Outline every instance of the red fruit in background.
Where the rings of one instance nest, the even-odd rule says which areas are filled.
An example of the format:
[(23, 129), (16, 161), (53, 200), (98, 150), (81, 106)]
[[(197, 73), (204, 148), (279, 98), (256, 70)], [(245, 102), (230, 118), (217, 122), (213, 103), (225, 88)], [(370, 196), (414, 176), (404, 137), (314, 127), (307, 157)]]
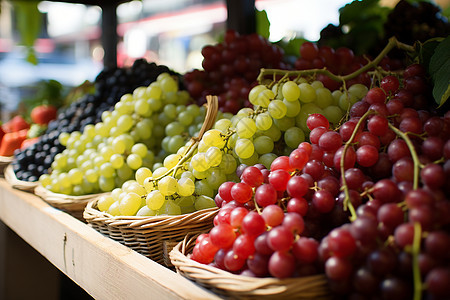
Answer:
[(24, 120), (22, 116), (18, 115), (17, 115), (9, 121), (3, 124), (2, 127), (3, 131), (6, 133), (17, 132), (17, 131), (30, 128), (30, 125)]
[(51, 105), (41, 105), (36, 107), (32, 110), (30, 115), (33, 122), (37, 124), (43, 125), (47, 125), (50, 121), (56, 119), (57, 115), (57, 108)]
[(24, 129), (16, 132), (6, 133), (3, 137), (0, 147), (0, 156), (11, 156), (13, 155), (15, 150), (21, 147), (22, 143), (27, 137), (27, 135), (28, 129)]
[(24, 140), (21, 144), (20, 149), (24, 149), (27, 148), (32, 145), (36, 143), (39, 139), (39, 137), (35, 137), (33, 138), (28, 138)]

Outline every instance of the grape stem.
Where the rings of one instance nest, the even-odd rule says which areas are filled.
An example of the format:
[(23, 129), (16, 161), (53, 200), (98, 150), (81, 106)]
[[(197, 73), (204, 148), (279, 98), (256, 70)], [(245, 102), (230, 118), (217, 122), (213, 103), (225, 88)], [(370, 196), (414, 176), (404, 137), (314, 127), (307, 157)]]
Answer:
[(407, 134), (401, 131), (389, 123), (389, 128), (392, 130), (405, 141), (410, 151), (414, 164), (414, 170), (413, 185), (413, 189), (417, 189), (419, 186), (419, 169), (421, 164), (418, 156), (410, 139)]
[(293, 76), (303, 76), (319, 74), (323, 74), (336, 81), (340, 82), (344, 82), (348, 80), (352, 79), (365, 72), (377, 66), (381, 61), (393, 48), (398, 48), (410, 52), (415, 52), (414, 46), (408, 45), (398, 41), (395, 37), (391, 37), (388, 42), (384, 49), (379, 53), (377, 57), (359, 69), (347, 75), (343, 76), (334, 74), (326, 69), (317, 69), (301, 70), (289, 71), (277, 69), (268, 69), (262, 68), (258, 76), (257, 80), (260, 84), (266, 75), (274, 75)]
[(420, 274), (419, 262), (419, 258), (421, 239), (421, 232), (422, 234), (421, 226), (419, 222), (415, 222), (414, 225), (414, 235), (412, 248), (413, 270), (414, 293), (413, 298), (415, 300), (421, 300), (422, 292), (422, 284)]
[(345, 144), (341, 155), (340, 162), (340, 167), (342, 186), (345, 196), (343, 203), (344, 209), (345, 210), (348, 208), (351, 214), (350, 219), (352, 222), (357, 218), (355, 210), (350, 200), (349, 190), (346, 183), (345, 174), (345, 157), (347, 149), (350, 147), (359, 129), (363, 123), (369, 115), (375, 112), (369, 109), (358, 121), (349, 139)]
[(190, 144), (187, 152), (177, 164), (173, 167), (160, 176), (152, 180), (156, 182), (172, 173), (174, 176), (177, 171), (193, 154), (197, 148), (200, 141), (204, 133), (208, 130), (213, 126), (217, 116), (218, 108), (218, 100), (217, 96), (211, 96), (206, 96), (207, 100), (207, 111), (204, 122), (197, 137), (191, 138), (191, 144)]

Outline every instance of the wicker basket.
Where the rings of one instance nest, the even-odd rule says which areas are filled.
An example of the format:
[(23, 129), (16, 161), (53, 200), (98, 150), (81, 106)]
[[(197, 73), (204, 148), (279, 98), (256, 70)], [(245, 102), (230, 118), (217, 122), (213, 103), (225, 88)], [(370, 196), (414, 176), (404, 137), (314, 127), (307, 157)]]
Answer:
[(33, 193), (35, 188), (38, 186), (39, 182), (31, 182), (20, 180), (16, 177), (15, 173), (11, 164), (10, 164), (5, 168), (4, 172), (4, 176), (7, 183), (14, 188), (24, 191)]
[(105, 212), (102, 212), (97, 209), (97, 203), (98, 199), (94, 199), (87, 204), (84, 213), (84, 218), (94, 229), (131, 248), (141, 254), (161, 264), (168, 266), (172, 266), (168, 254), (175, 245), (184, 239), (188, 233), (198, 234), (207, 232), (213, 227), (213, 220), (218, 211), (218, 208), (205, 209), (188, 214), (172, 216), (113, 216)]
[(64, 211), (70, 214), (79, 220), (84, 221), (83, 216), (83, 212), (88, 202), (101, 196), (110, 193), (105, 193), (91, 194), (79, 196), (74, 196), (57, 193), (52, 192), (45, 188), (41, 185), (38, 185), (34, 190), (35, 194), (54, 207)]
[(0, 175), (3, 175), (6, 167), (13, 161), (14, 157), (15, 156), (0, 156)]
[(330, 299), (331, 295), (327, 283), (325, 275), (316, 275), (298, 278), (279, 279), (273, 278), (258, 278), (236, 275), (220, 269), (207, 265), (199, 263), (188, 258), (185, 254), (191, 251), (195, 243), (195, 236), (189, 235), (181, 242), (174, 247), (170, 253), (170, 258), (178, 273), (221, 295), (232, 298), (245, 299)]

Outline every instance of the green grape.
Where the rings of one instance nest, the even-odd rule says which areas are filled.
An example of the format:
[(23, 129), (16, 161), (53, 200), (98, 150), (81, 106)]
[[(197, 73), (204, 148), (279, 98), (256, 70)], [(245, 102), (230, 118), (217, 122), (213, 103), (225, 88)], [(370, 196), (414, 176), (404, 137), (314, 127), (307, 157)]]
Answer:
[(245, 108), (241, 108), (236, 115), (236, 116), (241, 118), (246, 117), (247, 117), (253, 114), (254, 112), (252, 108), (244, 107)]
[(219, 167), (226, 175), (231, 174), (235, 172), (237, 167), (237, 163), (236, 160), (233, 156), (233, 155), (227, 153), (222, 156), (222, 161), (219, 166)]
[(122, 132), (126, 132), (130, 130), (133, 125), (133, 118), (129, 115), (121, 115), (117, 121), (117, 128), (119, 128)]
[(219, 130), (215, 129), (210, 129), (203, 134), (202, 140), (206, 145), (210, 146), (214, 146), (219, 148), (223, 148), (225, 145), (225, 141), (221, 135), (221, 133)]
[(267, 87), (263, 85), (257, 85), (250, 90), (248, 97), (250, 103), (254, 105), (259, 105), (258, 100), (259, 96), (262, 91), (267, 90)]
[(82, 187), (80, 185), (76, 185), (72, 187), (72, 195), (79, 196), (84, 195), (86, 194)]
[(143, 185), (146, 178), (152, 177), (153, 173), (152, 172), (149, 168), (145, 167), (142, 167), (138, 169), (135, 174), (136, 181), (141, 185)]
[(163, 113), (170, 119), (172, 120), (176, 118), (177, 115), (176, 106), (172, 104), (166, 104), (163, 109)]
[(133, 95), (129, 93), (127, 93), (125, 94), (120, 97), (120, 101), (121, 103), (125, 103), (133, 101)]
[(139, 114), (139, 115), (147, 117), (151, 115), (152, 113), (149, 102), (144, 98), (140, 98), (142, 99), (138, 99), (135, 103), (134, 108), (135, 113)]
[(329, 89), (325, 88), (326, 87), (322, 87), (317, 89), (316, 90), (316, 102), (315, 100), (316, 105), (323, 109), (333, 104), (333, 97)]
[(193, 169), (200, 172), (203, 172), (209, 169), (210, 167), (206, 159), (206, 157), (205, 153), (198, 153), (194, 155), (193, 155), (191, 159), (190, 163)]
[(227, 119), (220, 119), (219, 121), (218, 119), (214, 125), (214, 129), (220, 130), (222, 133), (226, 133), (231, 126), (232, 124), (231, 120)]
[(263, 134), (270, 137), (274, 142), (278, 141), (281, 137), (281, 132), (279, 128), (274, 124), (272, 124), (272, 126), (267, 130), (263, 131)]
[(176, 166), (181, 159), (182, 158), (181, 155), (175, 154), (171, 154), (166, 157), (163, 162), (164, 167), (165, 167), (168, 169), (170, 169)]
[(165, 196), (169, 196), (177, 192), (177, 181), (174, 177), (170, 176), (166, 176), (159, 180), (158, 184), (158, 188), (162, 195)]
[(184, 132), (185, 129), (183, 125), (180, 123), (176, 121), (169, 123), (165, 128), (165, 132), (167, 136), (171, 136), (180, 135)]
[(312, 82), (311, 85), (313, 88), (317, 90), (317, 89), (322, 88), (324, 87), (323, 83), (320, 81), (316, 80)]
[(66, 132), (61, 132), (58, 138), (60, 143), (62, 144), (60, 145), (66, 146), (67, 144), (67, 142), (70, 136), (70, 134)]
[(354, 103), (355, 103), (359, 100), (352, 94), (344, 92), (341, 96), (339, 100), (338, 106), (344, 111), (348, 111)]
[(220, 164), (222, 160), (222, 152), (219, 148), (215, 147), (210, 147), (207, 151), (205, 155), (206, 160), (207, 164), (211, 167), (217, 167), (215, 166), (221, 165)]
[(185, 139), (180, 135), (176, 135), (169, 138), (167, 145), (167, 148), (170, 153), (177, 153), (177, 152), (181, 147), (185, 145)]
[(125, 192), (131, 192), (135, 193), (140, 196), (144, 196), (146, 193), (146, 192), (145, 188), (138, 183), (139, 182), (133, 181), (128, 184), (126, 189), (122, 188)]
[(113, 177), (116, 172), (115, 171), (115, 170), (111, 164), (112, 163), (106, 162), (100, 166), (100, 176), (102, 176), (108, 178)]
[(203, 180), (196, 181), (195, 184), (195, 191), (197, 195), (205, 195), (209, 197), (214, 197), (214, 191), (208, 183), (209, 182), (205, 179), (201, 179)]
[(42, 174), (39, 178), (39, 182), (45, 187), (51, 184), (51, 180), (52, 182), (50, 175), (46, 174)]
[(131, 216), (136, 215), (136, 214), (139, 209), (141, 205), (141, 197), (135, 193), (130, 192), (120, 201), (119, 206), (119, 210), (121, 215), (127, 216)]
[(174, 92), (178, 91), (178, 85), (176, 81), (171, 77), (169, 75), (165, 77), (164, 76), (160, 83), (160, 86), (163, 92)]
[(133, 100), (142, 98), (146, 96), (146, 87), (139, 87), (135, 88), (132, 94), (132, 97), (134, 97), (130, 100), (126, 99), (129, 100), (126, 102), (132, 102)]
[(67, 173), (61, 173), (58, 177), (58, 179), (62, 188), (67, 188), (71, 186), (72, 184), (69, 177)]
[(272, 139), (270, 137), (262, 135), (256, 138), (255, 138), (253, 142), (256, 153), (260, 154), (261, 155), (263, 154), (272, 152), (274, 147), (274, 143)]
[(200, 210), (205, 209), (217, 207), (212, 197), (209, 197), (205, 195), (201, 195), (197, 197), (195, 201), (195, 208), (196, 210)]
[(284, 83), (281, 90), (282, 91), (282, 95), (287, 101), (292, 102), (297, 101), (300, 95), (300, 90), (298, 86), (295, 82), (291, 81), (288, 81)]
[(166, 136), (162, 139), (161, 144), (162, 149), (166, 152), (170, 152), (168, 150), (168, 147), (170, 140), (171, 137), (170, 136)]
[(294, 126), (295, 126), (295, 118), (287, 117), (287, 116), (280, 119), (276, 119), (275, 118), (274, 123), (279, 130), (281, 131), (285, 131), (290, 128)]
[(93, 183), (97, 181), (99, 175), (97, 170), (95, 169), (89, 169), (85, 171), (85, 177), (88, 182)]
[(219, 186), (226, 181), (226, 175), (222, 170), (218, 168), (214, 168), (211, 172), (211, 176), (208, 176), (206, 179), (207, 182), (210, 187), (214, 190), (218, 190)]
[(279, 119), (283, 118), (286, 114), (287, 110), (286, 105), (280, 100), (272, 100), (269, 105), (268, 107), (268, 111), (271, 117), (275, 119)]
[(183, 177), (185, 178), (181, 178), (178, 180), (177, 189), (177, 193), (181, 196), (185, 196), (183, 197), (189, 196), (193, 194), (195, 190), (195, 185), (192, 179), (191, 178)]
[(276, 154), (272, 153), (268, 153), (261, 155), (259, 158), (259, 163), (263, 164), (267, 169), (270, 169), (270, 167), (274, 159), (278, 157)]
[(146, 145), (142, 143), (138, 143), (134, 145), (133, 145), (131, 149), (131, 153), (137, 154), (138, 155), (142, 158), (144, 158), (146, 156), (148, 149)]
[(155, 168), (153, 172), (153, 177), (156, 178), (160, 177), (161, 176), (167, 172), (168, 170), (167, 168), (162, 166), (162, 163), (160, 167), (156, 166), (158, 165), (156, 163), (154, 167)]
[(97, 204), (97, 206), (100, 211), (107, 211), (111, 205), (111, 204), (115, 202), (114, 198), (110, 195), (103, 195), (98, 199)]
[(108, 213), (113, 216), (119, 216), (121, 214), (119, 208), (119, 201), (115, 201), (117, 202), (112, 203), (108, 209), (107, 212)]
[(54, 158), (54, 162), (59, 166), (58, 168), (62, 169), (66, 167), (67, 163), (67, 156), (61, 153), (57, 153)]
[(192, 174), (193, 173), (189, 171), (185, 171), (181, 173), (180, 178), (189, 178), (193, 181), (195, 180), (195, 176)]
[(368, 89), (365, 85), (361, 84), (354, 84), (348, 88), (348, 93), (352, 94), (354, 96), (358, 99), (362, 99), (367, 94), (368, 90)]
[(235, 148), (234, 150), (237, 156), (244, 159), (252, 156), (254, 152), (254, 146), (251, 140), (247, 139), (238, 139), (236, 142)]
[(336, 90), (332, 92), (333, 101), (332, 105), (338, 106), (339, 104), (340, 97), (341, 97), (343, 93), (339, 90)]
[(286, 143), (287, 146), (294, 149), (297, 148), (300, 143), (305, 141), (305, 135), (303, 131), (300, 128), (296, 127), (290, 127), (284, 134), (284, 139)]
[(120, 188), (116, 188), (112, 190), (110, 195), (114, 200), (115, 201), (119, 200), (119, 198), (120, 194), (124, 191)]
[(256, 130), (256, 124), (254, 120), (253, 119), (248, 117), (244, 117), (237, 123), (236, 130), (237, 135), (241, 138), (250, 138), (255, 134)]
[(273, 122), (273, 120), (271, 116), (266, 112), (265, 112), (257, 115), (255, 122), (256, 128), (259, 130), (267, 130), (272, 126)]
[(117, 176), (118, 176), (122, 179), (126, 180), (132, 177), (133, 173), (133, 171), (128, 165), (124, 163), (121, 167), (117, 169)]
[(199, 180), (207, 178), (209, 174), (209, 169), (206, 171), (200, 172), (194, 169), (192, 169), (192, 173), (196, 179), (201, 179)]
[(153, 177), (148, 177), (144, 180), (143, 185), (144, 187), (147, 193), (148, 193), (156, 189), (155, 182), (153, 181)]
[(122, 155), (118, 154), (114, 154), (110, 157), (109, 161), (111, 165), (114, 169), (118, 169), (122, 167), (124, 163), (124, 159)]
[(294, 117), (298, 115), (300, 111), (301, 107), (300, 103), (298, 100), (294, 101), (288, 101), (285, 99), (284, 98), (283, 102), (285, 105), (287, 110), (286, 113), (286, 117)]
[(94, 192), (94, 191), (98, 190), (99, 186), (98, 185), (98, 181), (92, 183), (87, 181), (88, 180), (83, 180), (83, 182), (81, 184), (82, 189), (84, 190), (85, 194), (89, 194)]
[(112, 147), (111, 146), (107, 146), (100, 149), (100, 155), (102, 155), (105, 160), (106, 161), (110, 160), (111, 157), (114, 153), (114, 151)]
[(135, 154), (131, 153), (133, 154), (128, 155), (127, 159), (126, 160), (127, 165), (131, 168), (131, 169), (136, 170), (142, 166), (142, 159), (139, 155)]
[(162, 101), (160, 99), (154, 98), (149, 98), (147, 101), (149, 104), (151, 110), (155, 112), (160, 110), (160, 109), (162, 106)]
[(183, 111), (179, 113), (178, 117), (178, 121), (184, 126), (188, 126), (192, 124), (194, 120), (194, 116), (189, 112), (187, 111)]
[(239, 158), (239, 162), (242, 164), (251, 165), (256, 165), (254, 164), (258, 163), (259, 155), (255, 152), (250, 157), (245, 159), (241, 158)]
[(326, 107), (323, 111), (324, 116), (328, 119), (330, 123), (334, 124), (338, 124), (344, 114), (342, 110), (337, 106), (331, 105), (333, 106)]
[(148, 207), (152, 210), (157, 210), (161, 208), (165, 201), (165, 198), (160, 191), (156, 190), (149, 192), (146, 198), (146, 202)]
[(206, 153), (206, 151), (212, 146), (207, 145), (203, 140), (199, 140), (201, 141), (199, 142), (197, 148), (198, 152), (205, 153)]
[(257, 99), (257, 105), (262, 106), (260, 107), (266, 108), (270, 105), (271, 101), (271, 100), (275, 98), (275, 95), (272, 90), (270, 90), (266, 88), (266, 89), (260, 92)]
[(135, 142), (131, 136), (131, 135), (125, 133), (118, 137), (121, 138), (125, 143), (125, 151), (127, 152), (131, 152), (131, 149)]
[(154, 82), (147, 87), (145, 93), (147, 98), (149, 98), (160, 99), (162, 94), (162, 90), (159, 84), (160, 83)]
[(75, 185), (77, 184), (81, 184), (81, 183), (83, 179), (83, 174), (81, 170), (77, 168), (76, 168), (69, 170), (68, 175), (69, 179), (71, 183), (71, 184)]
[(194, 205), (195, 197), (196, 196), (190, 195), (188, 196), (183, 196), (179, 198), (175, 203), (181, 207), (192, 206)]
[(154, 162), (155, 156), (153, 152), (154, 151), (148, 150), (145, 157), (144, 157), (143, 161), (144, 161), (152, 166)]
[(117, 137), (115, 137), (113, 141), (111, 146), (112, 146), (113, 151), (118, 154), (122, 154), (125, 152), (126, 146), (125, 141), (119, 136)]
[(113, 177), (109, 177), (99, 176), (98, 181), (98, 183), (99, 187), (102, 192), (108, 192), (114, 189), (115, 185), (115, 182)]
[(181, 209), (175, 202), (171, 200), (166, 200), (163, 205), (160, 209), (159, 211), (159, 215), (180, 215), (181, 213)]
[(154, 216), (156, 215), (156, 211), (152, 210), (147, 206), (143, 206), (137, 211), (136, 216)]
[(300, 84), (299, 85), (300, 93), (299, 100), (303, 103), (310, 103), (315, 101), (316, 99), (316, 95), (315, 88), (310, 85), (311, 84), (306, 83), (302, 83)]

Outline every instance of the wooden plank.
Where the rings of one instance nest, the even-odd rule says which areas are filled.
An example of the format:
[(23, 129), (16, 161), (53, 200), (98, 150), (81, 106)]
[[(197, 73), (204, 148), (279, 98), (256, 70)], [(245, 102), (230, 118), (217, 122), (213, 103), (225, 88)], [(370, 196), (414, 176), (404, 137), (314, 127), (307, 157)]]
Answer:
[(219, 297), (183, 277), (103, 235), (69, 215), (48, 205), (37, 196), (10, 188), (4, 180), (0, 178), (0, 219), (53, 264), (96, 299), (146, 299), (150, 298), (159, 299), (220, 299)]

